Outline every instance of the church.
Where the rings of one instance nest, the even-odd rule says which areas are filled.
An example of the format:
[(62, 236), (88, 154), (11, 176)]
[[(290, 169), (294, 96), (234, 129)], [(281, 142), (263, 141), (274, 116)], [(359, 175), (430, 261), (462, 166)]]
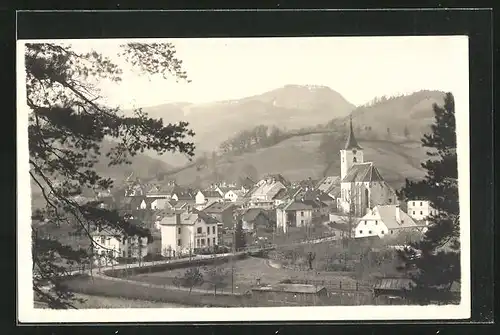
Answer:
[(363, 149), (358, 143), (354, 135), (351, 117), (349, 133), (344, 149), (340, 150), (341, 166), (341, 174), (340, 183), (341, 189), (340, 196), (337, 200), (338, 210), (345, 213), (351, 211), (356, 216), (360, 217), (366, 214), (368, 210), (379, 205), (386, 205), (397, 204), (397, 198), (394, 190), (383, 178), (373, 162), (364, 162)]

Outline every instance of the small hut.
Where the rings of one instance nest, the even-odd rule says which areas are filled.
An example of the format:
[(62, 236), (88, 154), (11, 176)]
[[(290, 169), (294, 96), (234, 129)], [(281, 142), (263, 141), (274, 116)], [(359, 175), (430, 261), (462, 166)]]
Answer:
[(408, 278), (400, 277), (395, 277), (391, 278), (385, 277), (377, 280), (373, 287), (374, 298), (379, 301), (384, 301), (384, 303), (392, 304), (404, 301), (407, 297), (407, 292), (411, 289), (414, 284), (413, 280)]
[(284, 305), (288, 304), (301, 305), (313, 305), (318, 304), (328, 295), (325, 286), (320, 286), (301, 284), (286, 284), (282, 283), (280, 284), (259, 286), (252, 288), (252, 296), (258, 300), (274, 302), (283, 302)]

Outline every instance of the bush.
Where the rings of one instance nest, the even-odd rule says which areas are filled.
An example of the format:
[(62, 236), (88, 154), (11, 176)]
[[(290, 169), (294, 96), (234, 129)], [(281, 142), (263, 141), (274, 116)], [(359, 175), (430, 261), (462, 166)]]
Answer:
[(168, 258), (161, 256), (163, 255), (157, 254), (148, 253), (143, 259), (144, 262), (159, 261), (167, 259)]
[(138, 261), (138, 259), (134, 257), (117, 257), (116, 260), (118, 263), (123, 264), (130, 264), (137, 263)]

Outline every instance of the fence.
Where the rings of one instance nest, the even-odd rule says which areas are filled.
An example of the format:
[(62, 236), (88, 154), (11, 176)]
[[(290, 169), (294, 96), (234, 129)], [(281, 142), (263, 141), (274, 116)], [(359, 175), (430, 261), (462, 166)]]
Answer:
[(362, 292), (372, 292), (372, 287), (370, 284), (356, 281), (356, 282), (337, 280), (338, 281), (330, 280), (326, 280), (304, 279), (289, 279), (281, 281), (281, 283), (298, 284), (305, 284), (324, 287), (330, 292), (335, 291), (348, 292), (346, 291), (357, 292)]

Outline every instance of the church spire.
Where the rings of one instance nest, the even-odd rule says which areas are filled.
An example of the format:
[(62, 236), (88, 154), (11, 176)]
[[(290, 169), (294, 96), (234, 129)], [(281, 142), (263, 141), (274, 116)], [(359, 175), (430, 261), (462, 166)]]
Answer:
[(358, 149), (362, 149), (358, 144), (355, 138), (352, 123), (352, 114), (350, 117), (350, 128), (348, 136), (345, 147), (345, 150)]

